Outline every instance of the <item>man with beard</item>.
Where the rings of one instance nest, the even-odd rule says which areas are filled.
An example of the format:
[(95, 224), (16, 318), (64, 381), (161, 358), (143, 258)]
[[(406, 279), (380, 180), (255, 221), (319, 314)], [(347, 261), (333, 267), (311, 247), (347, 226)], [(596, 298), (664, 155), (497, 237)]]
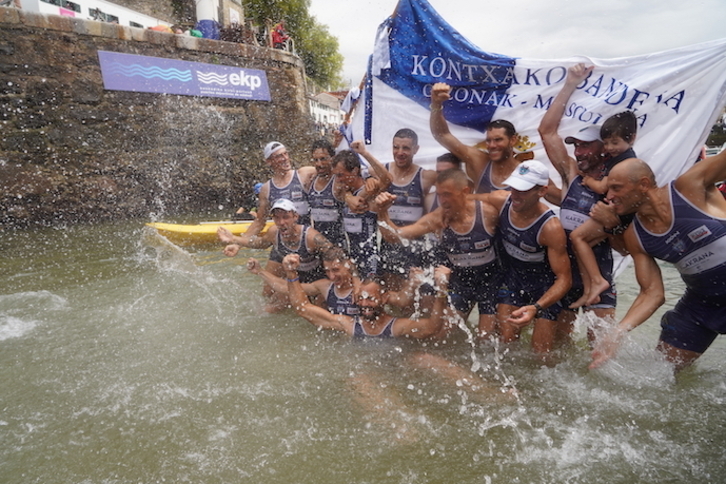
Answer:
[[(603, 144), (600, 138), (600, 127), (593, 125), (586, 126), (573, 135), (562, 139), (558, 132), (560, 121), (564, 114), (569, 99), (583, 79), (590, 75), (593, 67), (587, 68), (581, 63), (569, 68), (566, 80), (562, 88), (553, 101), (540, 123), (539, 132), (546, 152), (553, 166), (559, 173), (562, 179), (562, 188), (560, 198), (547, 198), (553, 203), (560, 205), (560, 220), (567, 235), (567, 246), (573, 280), (572, 286), (562, 301), (563, 309), (559, 317), (559, 338), (570, 334), (577, 313), (569, 307), (583, 295), (583, 283), (569, 237), (571, 233), (589, 219), (592, 211), (603, 197), (583, 184), (583, 176), (588, 175), (598, 179), (602, 176), (605, 158)], [(609, 239), (604, 241), (592, 248), (600, 265), (600, 271), (611, 286), (600, 294), (600, 303), (585, 308), (601, 318), (614, 318), (617, 297), (613, 282), (613, 258)], [(605, 222), (610, 226), (616, 226), (619, 220), (612, 214), (609, 219), (597, 221)], [(574, 158), (568, 154), (566, 144), (574, 145)], [(593, 339), (594, 333), (589, 330), (589, 339)], [(600, 211), (604, 215), (608, 214), (604, 211)]]
[(675, 264), (686, 286), (686, 291), (672, 310), (666, 312), (661, 319), (661, 332), (657, 348), (678, 371), (694, 362), (712, 343), (718, 335), (726, 333), (726, 223), (726, 201), (716, 187), (716, 183), (726, 178), (726, 150), (717, 155), (698, 162), (682, 175), (666, 185), (659, 188), (651, 168), (642, 160), (631, 158), (616, 165), (609, 173), (607, 199), (613, 206), (617, 215), (635, 214), (634, 220), (625, 232), (625, 243), (632, 256), (640, 292), (624, 317), (610, 333), (598, 340), (594, 350), (591, 368), (596, 368), (614, 356), (625, 334), (647, 320), (665, 302), (665, 291), (661, 272), (655, 258)]
[(320, 328), (340, 331), (354, 337), (368, 337), (387, 338), (404, 336), (419, 339), (427, 338), (437, 333), (442, 328), (446, 316), (448, 281), (450, 271), (446, 267), (440, 266), (435, 269), (436, 300), (430, 317), (419, 319), (397, 318), (384, 313), (383, 308), (387, 301), (387, 295), (378, 283), (372, 280), (363, 281), (359, 290), (355, 297), (355, 302), (359, 310), (359, 315), (353, 317), (340, 314), (335, 314), (310, 302), (303, 289), (298, 276), (299, 258), (296, 254), (291, 254), (282, 259), (287, 278), (291, 304), (298, 315)]
[[(223, 227), (219, 227), (217, 234), (220, 240), (228, 244), (223, 251), (225, 255), (232, 257), (237, 254), (241, 246), (256, 249), (265, 249), (273, 246), (266, 269), (274, 275), (283, 276), (284, 272), (281, 264), (284, 256), (293, 253), (299, 256), (301, 277), (304, 282), (312, 282), (324, 277), (321, 255), (333, 247), (329, 241), (312, 227), (298, 223), (299, 217), (294, 204), (288, 199), (279, 199), (273, 204), (271, 212), (274, 225), (262, 236), (243, 234), (236, 236)], [(274, 292), (267, 285), (262, 293), (271, 298), (271, 303), (268, 308), (268, 312), (274, 312), (283, 308), (287, 305), (287, 297), (283, 294)]]
[(310, 187), (312, 179), (316, 172), (315, 168), (311, 166), (302, 167), (296, 170), (293, 169), (288, 151), (282, 143), (274, 141), (267, 144), (264, 149), (265, 162), (273, 169), (273, 177), (264, 183), (259, 193), (259, 204), (256, 218), (245, 233), (251, 236), (259, 234), (264, 227), (268, 218), (271, 205), (278, 199), (288, 199), (294, 204), (301, 223), (309, 224), (309, 207), (307, 197), (307, 193)]
[(386, 192), (377, 197), (379, 216), (385, 223), (381, 228), (382, 237), (392, 243), (401, 243), (401, 239), (415, 239), (431, 233), (435, 234), (439, 240), (441, 251), (448, 260), (447, 265), (452, 268), (450, 291), (451, 302), (462, 318), (466, 318), (474, 305), (478, 305), (480, 333), (492, 333), (495, 324), (496, 300), (501, 275), (496, 258), (493, 241), (498, 221), (498, 214), (494, 207), (485, 202), (469, 199), (470, 188), (466, 174), (459, 169), (454, 168), (439, 172), (436, 182), (436, 191), (440, 205), (438, 209), (426, 215), (415, 223), (404, 227), (399, 227), (391, 221), (387, 211), (396, 197)]
[(347, 246), (345, 234), (342, 224), (341, 213), (345, 202), (339, 198), (346, 193), (339, 180), (332, 172), (332, 162), (335, 151), (331, 143), (324, 139), (314, 141), (312, 148), (312, 159), (316, 173), (312, 181), (308, 195), (308, 200), (310, 207), (310, 215), (312, 226), (327, 238), (333, 244), (343, 248)]
[[(405, 128), (396, 132), (392, 142), (393, 162), (386, 165), (391, 177), (391, 183), (388, 188), (389, 192), (396, 196), (394, 203), (389, 209), (389, 214), (392, 221), (398, 226), (410, 225), (420, 219), (425, 213), (424, 200), (434, 183), (436, 176), (436, 171), (426, 170), (414, 163), (413, 159), (419, 148), (417, 135), (413, 130)], [(421, 261), (412, 246), (406, 247), (381, 241), (381, 262), (384, 280), (387, 285), (387, 290), (398, 290), (402, 284), (411, 267), (421, 266)]]
[(518, 138), (515, 128), (508, 120), (493, 120), (487, 127), (486, 139), (487, 151), (485, 152), (475, 147), (464, 144), (451, 133), (443, 113), (443, 103), (451, 98), (451, 87), (444, 83), (437, 83), (432, 86), (430, 112), (430, 128), (433, 136), (440, 144), (463, 161), (466, 167), (466, 172), (475, 184), (475, 193), (487, 193), (497, 190), (508, 190), (503, 181), (509, 177), (519, 162), (514, 156), (514, 146), (518, 143)]

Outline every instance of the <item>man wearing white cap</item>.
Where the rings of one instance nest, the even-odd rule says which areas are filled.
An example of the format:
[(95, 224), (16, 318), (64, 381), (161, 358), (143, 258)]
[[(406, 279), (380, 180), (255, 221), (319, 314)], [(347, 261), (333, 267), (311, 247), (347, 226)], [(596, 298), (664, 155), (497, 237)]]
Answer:
[[(553, 166), (560, 174), (562, 181), (562, 192), (553, 197), (551, 192), (547, 200), (561, 206), (560, 219), (568, 238), (568, 251), (571, 263), (573, 282), (572, 286), (562, 301), (563, 310), (559, 318), (561, 335), (570, 334), (577, 313), (569, 307), (582, 297), (584, 289), (583, 283), (574, 253), (569, 238), (571, 233), (591, 218), (591, 212), (604, 197), (583, 184), (583, 174), (599, 179), (603, 176), (606, 157), (600, 137), (600, 126), (590, 125), (582, 128), (575, 134), (562, 139), (558, 132), (559, 126), (570, 98), (584, 78), (591, 74), (593, 67), (586, 68), (584, 64), (578, 64), (569, 68), (565, 83), (540, 122), (539, 131), (544, 147)], [(599, 303), (585, 308), (601, 318), (614, 317), (617, 299), (613, 283), (613, 258), (610, 242), (607, 238), (592, 248), (600, 268), (601, 273), (611, 286), (599, 295)], [(574, 145), (574, 159), (568, 152), (566, 144)], [(618, 219), (613, 214), (609, 226), (618, 225)]]
[(257, 212), (257, 219), (253, 221), (246, 233), (250, 235), (258, 235), (263, 228), (269, 215), (269, 208), (276, 200), (284, 198), (293, 202), (302, 223), (309, 223), (309, 210), (307, 195), (316, 169), (311, 166), (302, 167), (297, 170), (293, 169), (288, 151), (282, 143), (274, 141), (267, 144), (264, 148), (264, 155), (266, 162), (273, 170), (273, 177), (264, 183), (259, 193), (259, 206)]
[[(273, 246), (270, 257), (265, 269), (274, 275), (280, 277), (285, 276), (281, 263), (286, 254), (298, 254), (300, 259), (300, 278), (303, 283), (312, 282), (325, 276), (321, 259), (323, 253), (331, 249), (333, 245), (317, 231), (311, 227), (299, 224), (299, 216), (292, 201), (285, 199), (278, 199), (271, 207), (272, 220), (275, 224), (262, 237), (245, 233), (237, 237), (223, 227), (219, 227), (217, 234), (220, 240), (228, 244), (224, 250), (225, 255), (232, 257), (237, 254), (241, 246), (256, 249), (265, 249)], [(271, 304), (267, 307), (270, 313), (284, 308), (287, 304), (287, 295), (274, 292), (267, 285), (262, 293), (271, 298)]]
[(540, 200), (548, 191), (549, 175), (547, 166), (536, 160), (522, 162), (504, 182), (512, 191), (500, 191), (473, 196), (491, 203), (500, 211), (498, 233), (505, 249), (503, 255), (508, 269), (504, 277), (504, 286), (500, 291), (497, 309), (497, 320), (503, 343), (518, 340), (522, 328), (534, 321), (532, 347), (536, 353), (548, 353), (552, 348), (555, 341), (558, 314), (561, 308), (559, 301), (569, 289), (571, 284), (570, 265), (566, 250), (566, 237), (558, 217)]

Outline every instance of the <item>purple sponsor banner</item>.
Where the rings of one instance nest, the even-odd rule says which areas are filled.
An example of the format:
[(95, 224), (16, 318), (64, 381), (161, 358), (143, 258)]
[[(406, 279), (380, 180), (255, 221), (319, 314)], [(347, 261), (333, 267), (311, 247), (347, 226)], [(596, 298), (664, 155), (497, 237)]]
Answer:
[(137, 55), (98, 51), (105, 90), (112, 90), (172, 94), (270, 101), (270, 94), (265, 71), (177, 60)]

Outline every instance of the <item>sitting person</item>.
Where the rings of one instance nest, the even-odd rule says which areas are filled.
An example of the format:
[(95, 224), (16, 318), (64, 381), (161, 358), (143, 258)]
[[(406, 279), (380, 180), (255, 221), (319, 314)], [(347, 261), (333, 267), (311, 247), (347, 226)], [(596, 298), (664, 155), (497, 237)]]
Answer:
[[(237, 254), (241, 246), (257, 249), (264, 249), (273, 246), (266, 269), (277, 276), (285, 275), (281, 263), (285, 255), (293, 253), (300, 257), (300, 271), (303, 282), (312, 282), (324, 277), (321, 259), (322, 254), (334, 247), (329, 241), (313, 228), (298, 223), (299, 217), (295, 205), (288, 199), (278, 199), (272, 206), (271, 212), (274, 225), (262, 236), (243, 234), (236, 236), (225, 228), (220, 226), (217, 233), (219, 239), (228, 244), (224, 250), (225, 255), (232, 257)], [(271, 312), (277, 311), (287, 306), (287, 297), (283, 294), (277, 293), (266, 287), (263, 293), (272, 299), (267, 310)]]
[(319, 328), (337, 330), (354, 337), (370, 337), (387, 338), (404, 336), (419, 339), (427, 338), (438, 333), (441, 329), (447, 316), (448, 280), (450, 271), (444, 265), (435, 269), (436, 302), (429, 318), (414, 319), (395, 317), (386, 314), (383, 309), (387, 301), (387, 294), (381, 289), (381, 285), (373, 280), (362, 281), (359, 293), (354, 298), (360, 314), (354, 316), (335, 314), (311, 303), (306, 295), (300, 282), (298, 270), (300, 263), (298, 254), (288, 254), (282, 261), (286, 273), (291, 304), (297, 314)]

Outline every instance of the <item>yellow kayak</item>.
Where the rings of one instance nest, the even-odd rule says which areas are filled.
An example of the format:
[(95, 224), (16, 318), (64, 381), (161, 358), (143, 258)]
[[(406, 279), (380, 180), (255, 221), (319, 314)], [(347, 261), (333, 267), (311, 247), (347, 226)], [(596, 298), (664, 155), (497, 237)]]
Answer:
[[(216, 235), (218, 227), (224, 227), (235, 235), (238, 235), (247, 231), (252, 221), (248, 220), (242, 221), (218, 221), (204, 222), (193, 225), (162, 223), (147, 223), (146, 225), (155, 229), (160, 234), (176, 245), (181, 246), (208, 245), (209, 244), (221, 244)], [(274, 224), (270, 219), (266, 224), (261, 233), (263, 233)]]

